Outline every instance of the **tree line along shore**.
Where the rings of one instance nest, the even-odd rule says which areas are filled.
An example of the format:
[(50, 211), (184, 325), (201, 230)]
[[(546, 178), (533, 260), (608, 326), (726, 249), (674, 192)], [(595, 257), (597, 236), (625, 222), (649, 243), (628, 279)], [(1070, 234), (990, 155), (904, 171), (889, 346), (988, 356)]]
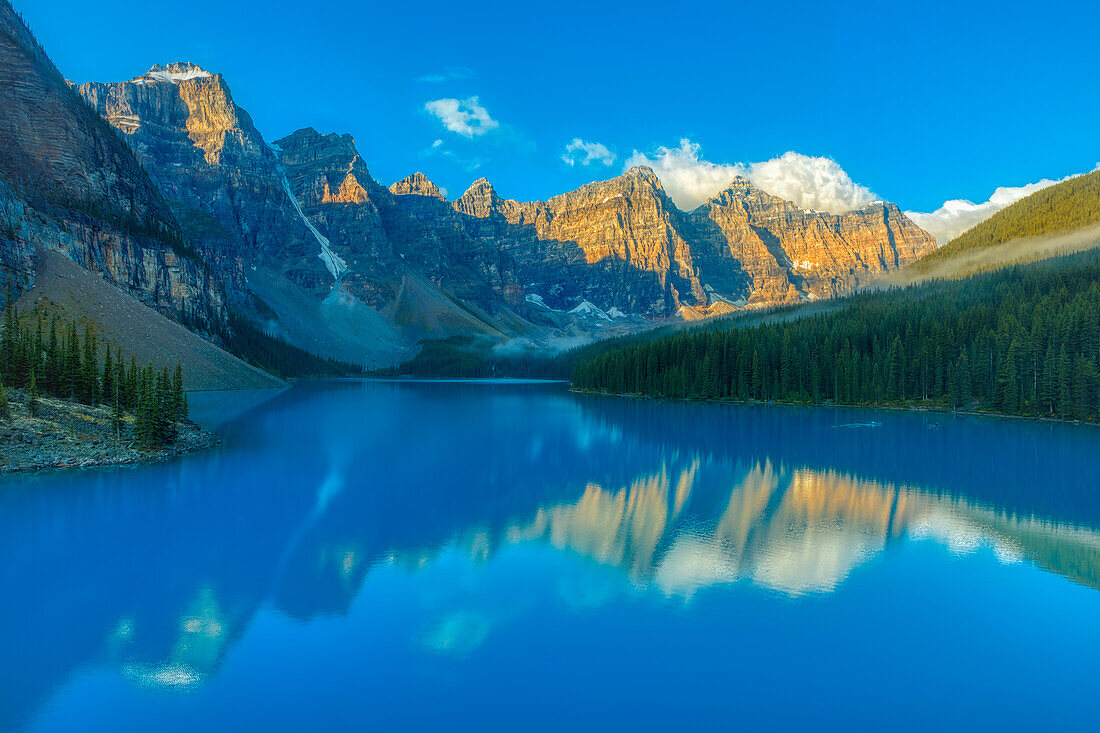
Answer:
[(686, 331), (616, 349), (577, 364), (572, 384), (580, 390), (670, 398), (952, 408), (1025, 416), (1087, 421), (1100, 420), (1100, 255), (1096, 251), (1059, 260), (1012, 268), (967, 279), (852, 296), (841, 311), (742, 329)]
[(156, 369), (151, 363), (140, 367), (132, 355), (127, 359), (120, 349), (100, 341), (93, 326), (38, 313), (22, 317), (11, 305), (5, 311), (0, 341), (0, 469), (13, 470), (58, 466), (127, 463), (166, 457), (210, 445), (214, 438), (189, 421), (182, 367)]

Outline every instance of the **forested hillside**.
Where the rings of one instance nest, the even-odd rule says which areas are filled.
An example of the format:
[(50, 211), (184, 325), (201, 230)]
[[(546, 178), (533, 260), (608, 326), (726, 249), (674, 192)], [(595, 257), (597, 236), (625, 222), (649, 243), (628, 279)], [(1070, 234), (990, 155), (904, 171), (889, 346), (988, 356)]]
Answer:
[(176, 440), (180, 422), (188, 419), (187, 399), (183, 389), (183, 369), (178, 364), (173, 374), (165, 365), (159, 372), (151, 363), (141, 368), (131, 354), (128, 367), (121, 350), (105, 343), (100, 357), (101, 343), (94, 329), (86, 324), (81, 338), (75, 320), (66, 325), (54, 319), (47, 323), (40, 317), (34, 320), (34, 329), (22, 322), (14, 307), (7, 307), (0, 337), (0, 421), (11, 417), (3, 386), (25, 388), (28, 397), (26, 406), (31, 418), (36, 416), (39, 395), (45, 395), (93, 406), (104, 404), (112, 407), (111, 420), (113, 428), (121, 437), (129, 413), (133, 415), (132, 435), (141, 447), (155, 450)]
[(918, 270), (927, 268), (964, 252), (995, 246), (1015, 238), (1066, 233), (1100, 222), (1100, 170), (1043, 189), (1013, 204), (965, 232), (937, 250), (927, 255), (912, 266)]
[(1100, 250), (951, 282), (853, 296), (845, 308), (833, 313), (736, 330), (683, 332), (617, 350), (581, 363), (574, 372), (573, 385), (582, 389), (663, 397), (832, 403), (855, 405), (909, 405), (977, 409), (1009, 414), (1095, 420), (1100, 412)]

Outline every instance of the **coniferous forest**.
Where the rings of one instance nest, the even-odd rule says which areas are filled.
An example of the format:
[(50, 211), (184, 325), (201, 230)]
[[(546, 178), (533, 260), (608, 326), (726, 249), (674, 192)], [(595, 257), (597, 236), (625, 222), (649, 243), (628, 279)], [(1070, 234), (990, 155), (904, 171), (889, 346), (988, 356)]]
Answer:
[(1100, 171), (1095, 171), (1040, 190), (1002, 210), (963, 233), (937, 250), (927, 255), (914, 266), (918, 269), (925, 269), (937, 263), (946, 261), (961, 253), (997, 245), (1016, 238), (1060, 234), (1100, 223)]
[(28, 392), (27, 408), (33, 415), (39, 397), (44, 395), (89, 405), (105, 405), (112, 408), (111, 419), (119, 433), (129, 414), (133, 418), (133, 437), (142, 448), (155, 449), (172, 443), (176, 436), (176, 423), (188, 419), (187, 399), (183, 389), (183, 371), (179, 363), (173, 372), (166, 366), (157, 371), (151, 363), (140, 367), (132, 355), (128, 361), (119, 349), (101, 343), (91, 324), (80, 330), (76, 321), (63, 322), (57, 318), (21, 319), (13, 305), (6, 309), (0, 342), (0, 419), (6, 418), (9, 410), (3, 388), (22, 388)]
[(219, 334), (228, 351), (248, 362), (281, 378), (358, 376), (363, 374), (362, 366), (316, 355), (293, 345), (283, 339), (267, 334), (246, 318), (236, 313), (230, 313), (230, 327)]
[(673, 398), (751, 400), (853, 405), (918, 406), (980, 410), (1007, 414), (1085, 420), (1100, 418), (1100, 253), (1095, 251), (1062, 259), (1008, 269), (963, 280), (857, 295), (839, 312), (736, 330), (686, 331), (619, 349), (578, 364), (572, 382), (579, 389)]

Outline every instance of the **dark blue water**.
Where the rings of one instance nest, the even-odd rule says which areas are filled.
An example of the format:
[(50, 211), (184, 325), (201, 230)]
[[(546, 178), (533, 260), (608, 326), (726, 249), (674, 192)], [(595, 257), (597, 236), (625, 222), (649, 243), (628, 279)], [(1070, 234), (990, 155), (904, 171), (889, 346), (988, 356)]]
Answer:
[(560, 385), (333, 382), (301, 385), (274, 397), (242, 394), (197, 396), (195, 411), (225, 436), (221, 448), (166, 465), (6, 478), (0, 488), (0, 729), (28, 731), (359, 730), (663, 730), (1096, 729), (1100, 709), (1100, 430), (1090, 427), (890, 412), (655, 403), (569, 395)]

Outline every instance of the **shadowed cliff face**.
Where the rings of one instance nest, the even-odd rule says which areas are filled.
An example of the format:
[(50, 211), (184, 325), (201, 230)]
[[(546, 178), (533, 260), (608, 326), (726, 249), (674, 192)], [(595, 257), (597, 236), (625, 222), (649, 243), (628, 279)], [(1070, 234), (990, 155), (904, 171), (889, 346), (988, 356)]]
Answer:
[(350, 265), (344, 281), (353, 292), (376, 309), (395, 304), (410, 270), (469, 305), (493, 315), (503, 307), (524, 307), (523, 292), (511, 258), (492, 242), (481, 242), (468, 234), (463, 216), (449, 205), (437, 186), (419, 172), (386, 189), (372, 179), (350, 135), (323, 135), (306, 128), (278, 141), (282, 163), (295, 193), (308, 217), (332, 242), (335, 249)]
[(400, 274), (400, 261), (384, 230), (377, 201), (380, 193), (350, 135), (321, 135), (309, 128), (279, 140), (276, 144), (287, 179), (305, 214), (331, 242), (333, 248), (346, 263), (348, 270), (341, 280), (349, 290), (370, 306), (379, 308), (391, 301), (395, 293), (393, 278)]
[(297, 213), (283, 185), (276, 155), (265, 143), (246, 112), (235, 104), (225, 79), (191, 64), (178, 63), (153, 67), (148, 73), (127, 82), (82, 84), (76, 89), (103, 118), (120, 132), (162, 192), (173, 205), (190, 242), (225, 281), (236, 299), (243, 301), (245, 269), (257, 263), (269, 264), (305, 288), (321, 290), (332, 280), (317, 256), (318, 245)]
[(55, 249), (146, 303), (176, 318), (182, 315), (206, 326), (225, 317), (222, 290), (180, 241), (178, 225), (163, 198), (127, 148), (103, 121), (76, 96), (8, 3), (0, 1), (0, 212), (4, 216), (0, 236), (0, 266), (16, 295), (34, 283), (35, 247)]

